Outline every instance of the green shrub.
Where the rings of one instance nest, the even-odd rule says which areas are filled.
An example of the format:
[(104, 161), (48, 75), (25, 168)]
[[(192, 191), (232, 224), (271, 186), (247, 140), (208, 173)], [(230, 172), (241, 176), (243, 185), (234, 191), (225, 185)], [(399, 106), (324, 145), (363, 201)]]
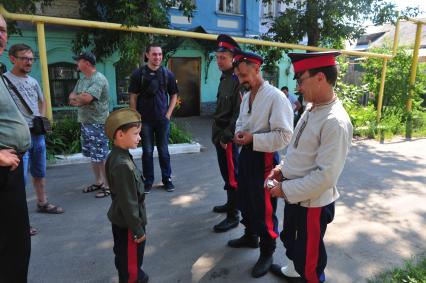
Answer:
[(396, 268), (392, 270), (385, 272), (377, 276), (373, 279), (368, 280), (368, 283), (426, 283), (426, 256), (422, 256), (417, 259), (413, 258), (413, 259), (406, 262), (404, 267), (400, 268)]
[[(80, 125), (74, 118), (68, 117), (63, 118), (54, 122), (52, 127), (53, 131), (46, 136), (47, 158), (51, 160), (56, 155), (66, 155), (81, 152), (80, 131)], [(179, 128), (175, 123), (171, 122), (170, 125), (170, 135), (169, 142), (170, 144), (183, 143), (187, 143), (191, 142), (191, 135), (185, 131)]]

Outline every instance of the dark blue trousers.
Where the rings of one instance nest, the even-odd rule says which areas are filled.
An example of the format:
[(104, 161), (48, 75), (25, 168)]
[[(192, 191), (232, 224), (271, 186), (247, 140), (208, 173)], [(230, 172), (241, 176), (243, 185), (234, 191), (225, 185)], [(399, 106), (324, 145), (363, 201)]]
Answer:
[(112, 224), (112, 229), (114, 241), (114, 245), (113, 249), (115, 256), (115, 265), (118, 271), (119, 279), (119, 283), (134, 283), (139, 281), (143, 279), (146, 275), (142, 268), (145, 245), (146, 241), (139, 244), (137, 244), (133, 241), (132, 234), (130, 230), (126, 228), (122, 228), (116, 225)]
[(222, 177), (225, 183), (224, 188), (226, 190), (232, 189), (235, 190), (237, 189), (238, 167), (238, 147), (233, 143), (228, 143), (227, 150), (223, 149), (219, 143), (215, 145), (216, 149), (218, 162), (221, 174)]
[(143, 127), (141, 133), (143, 152), (142, 156), (143, 174), (145, 186), (152, 186), (154, 179), (154, 172), (153, 157), (154, 145), (157, 146), (159, 161), (161, 170), (162, 180), (164, 184), (170, 182), (171, 178), (171, 172), (170, 157), (168, 149), (168, 145), (170, 128), (170, 121), (165, 117), (160, 120), (150, 121), (143, 121)]
[(246, 226), (246, 233), (259, 235), (260, 239), (260, 246), (261, 252), (272, 254), (275, 249), (275, 240), (278, 236), (278, 221), (276, 214), (277, 199), (272, 197), (268, 189), (264, 187), (264, 181), (266, 177), (279, 161), (278, 153), (269, 153), (253, 151), (251, 146), (243, 146), (239, 156), (239, 168), (237, 197), (243, 220), (241, 222)]
[(29, 231), (29, 220), (25, 189), (22, 158), (19, 165), (14, 171), (10, 171), (10, 167), (0, 167), (0, 201), (1, 199), (0, 211), (0, 282), (6, 282), (23, 283), (27, 282), (28, 267), (29, 263), (31, 248), (31, 243)]
[(324, 282), (325, 278), (324, 270), (327, 262), (327, 255), (323, 239), (326, 229), (328, 223), (332, 222), (334, 215), (334, 202), (324, 207), (310, 207), (312, 208), (303, 207), (297, 204), (285, 203), (283, 230), (280, 237), (283, 242), (286, 249), (286, 256), (293, 261), (297, 272), (301, 275), (303, 282), (311, 283)]

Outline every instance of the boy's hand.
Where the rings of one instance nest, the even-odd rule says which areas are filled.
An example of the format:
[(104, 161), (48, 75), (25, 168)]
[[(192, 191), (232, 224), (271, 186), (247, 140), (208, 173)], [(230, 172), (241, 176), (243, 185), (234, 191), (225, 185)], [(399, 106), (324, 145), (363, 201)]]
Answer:
[(140, 238), (136, 239), (134, 239), (134, 242), (138, 244), (141, 243), (146, 240), (146, 235), (141, 236)]

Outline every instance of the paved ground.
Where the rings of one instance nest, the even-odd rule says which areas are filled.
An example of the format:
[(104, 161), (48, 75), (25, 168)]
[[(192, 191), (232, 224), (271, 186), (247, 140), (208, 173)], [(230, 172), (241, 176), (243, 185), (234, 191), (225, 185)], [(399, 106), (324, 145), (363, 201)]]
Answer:
[[(412, 141), (396, 141), (380, 144), (374, 141), (355, 142), (338, 185), (342, 195), (336, 206), (336, 218), (327, 231), (326, 244), (330, 256), (326, 270), (327, 282), (349, 283), (356, 282), (365, 282), (367, 278), (394, 265), (398, 265), (413, 255), (426, 252), (426, 162), (426, 138)], [(226, 241), (242, 235), (242, 226), (227, 233), (217, 234), (212, 232), (212, 226), (220, 221), (223, 216), (211, 212), (212, 206), (223, 203), (225, 199), (214, 150), (209, 141), (210, 120), (207, 116), (194, 119), (180, 119), (179, 124), (186, 126), (193, 133), (194, 139), (206, 147), (201, 153), (171, 156), (177, 191), (169, 193), (157, 188), (147, 198), (148, 224), (148, 238), (144, 266), (153, 283), (226, 282), (283, 282), (269, 274), (259, 279), (250, 278), (250, 271), (258, 256), (258, 250), (246, 249), (234, 250), (226, 246)], [(92, 182), (90, 167), (86, 164), (49, 168), (47, 181), (50, 200), (63, 206), (67, 212), (62, 215), (43, 215), (35, 212), (35, 200), (32, 189), (27, 189), (31, 223), (39, 229), (39, 234), (32, 238), (32, 252), (29, 279), (30, 283), (71, 282), (117, 282), (116, 271), (113, 264), (112, 237), (106, 213), (110, 203), (110, 199), (95, 199), (93, 194), (81, 194), (81, 189)], [(275, 254), (275, 262), (284, 263), (282, 243), (278, 242), (278, 248)], [(282, 219), (283, 204), (280, 200), (278, 216)]]

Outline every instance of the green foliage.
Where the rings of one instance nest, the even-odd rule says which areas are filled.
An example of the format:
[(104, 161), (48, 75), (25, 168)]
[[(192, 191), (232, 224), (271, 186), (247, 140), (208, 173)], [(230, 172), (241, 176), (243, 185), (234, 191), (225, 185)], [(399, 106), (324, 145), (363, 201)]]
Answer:
[[(167, 27), (169, 24), (167, 14), (167, 10), (171, 7), (178, 4), (184, 15), (190, 18), (195, 7), (190, 0), (138, 0), (134, 1), (120, 0), (79, 0), (80, 6), (80, 13), (83, 19), (106, 22), (119, 23), (125, 26), (150, 26), (158, 28)], [(75, 52), (85, 49), (91, 49), (100, 58), (104, 58), (109, 56), (119, 49), (121, 60), (126, 63), (123, 64), (139, 62), (139, 58), (142, 54), (147, 43), (152, 40), (152, 36), (143, 33), (120, 32), (109, 30), (86, 28), (77, 33), (73, 48)]]
[[(386, 22), (395, 22), (398, 15), (414, 17), (419, 13), (418, 8), (407, 8), (403, 11), (397, 11), (395, 4), (381, 0), (343, 0), (339, 1), (331, 0), (308, 0), (304, 1), (296, 0), (279, 0), (278, 2), (285, 3), (287, 7), (278, 17), (272, 19), (272, 24), (266, 34), (262, 36), (263, 39), (289, 43), (300, 43), (307, 35), (309, 46), (318, 46), (342, 49), (344, 40), (350, 40), (358, 38), (365, 33), (365, 22), (371, 21), (375, 24), (382, 24)], [(277, 61), (275, 51), (271, 48), (270, 59), (267, 59), (272, 62)], [(271, 0), (262, 0), (263, 3), (271, 3)]]
[[(50, 160), (54, 159), (54, 155), (67, 155), (81, 152), (80, 131), (80, 125), (74, 118), (70, 117), (66, 117), (54, 122), (53, 126), (53, 130), (51, 134), (46, 135), (46, 139), (47, 157)], [(185, 143), (191, 143), (191, 135), (177, 126), (175, 123), (171, 122), (170, 125), (170, 133), (169, 142), (170, 144)]]
[[(0, 4), (2, 4), (5, 8), (7, 10), (10, 12), (19, 13), (28, 13), (33, 14), (35, 13), (37, 9), (37, 5), (41, 5), (41, 7), (50, 5), (52, 2), (52, 0), (0, 0)], [(16, 28), (16, 21), (8, 21), (8, 32), (9, 34), (18, 33), (20, 34), (20, 30)]]
[(53, 159), (55, 155), (71, 154), (81, 152), (80, 137), (80, 124), (74, 119), (70, 117), (66, 117), (53, 123), (52, 132), (46, 136), (46, 143), (47, 153), (48, 159)]
[(405, 263), (404, 267), (394, 269), (383, 273), (379, 275), (372, 279), (368, 280), (368, 283), (426, 283), (426, 256), (422, 256), (417, 259), (413, 258)]
[[(376, 102), (380, 86), (380, 81), (383, 61), (380, 59), (367, 59), (362, 65), (365, 71), (364, 78), (364, 85), (358, 86), (344, 83), (343, 79), (346, 69), (346, 64), (340, 64), (341, 70), (337, 84), (336, 91), (343, 102), (343, 104), (349, 115), (354, 128), (354, 136), (359, 136), (371, 138), (390, 138), (395, 135), (401, 135), (405, 134), (406, 129), (405, 125), (407, 120), (406, 109), (406, 105), (409, 80), (409, 75), (411, 63), (411, 56), (405, 47), (398, 49), (396, 57), (388, 62), (387, 72), (385, 84), (382, 117), (379, 125), (376, 120), (377, 110)], [(421, 106), (422, 96), (425, 91), (426, 80), (426, 76), (424, 72), (424, 64), (420, 64), (417, 75), (413, 98), (413, 113), (412, 111), (414, 136), (424, 136), (426, 132), (426, 114)], [(367, 106), (360, 105), (359, 102), (362, 96), (370, 92), (375, 94), (375, 100)], [(376, 52), (383, 53), (389, 53), (389, 49), (377, 49)]]
[(170, 125), (170, 131), (169, 142), (170, 144), (185, 143), (190, 143), (192, 139), (190, 134), (184, 130), (180, 128), (173, 122), (171, 122)]

